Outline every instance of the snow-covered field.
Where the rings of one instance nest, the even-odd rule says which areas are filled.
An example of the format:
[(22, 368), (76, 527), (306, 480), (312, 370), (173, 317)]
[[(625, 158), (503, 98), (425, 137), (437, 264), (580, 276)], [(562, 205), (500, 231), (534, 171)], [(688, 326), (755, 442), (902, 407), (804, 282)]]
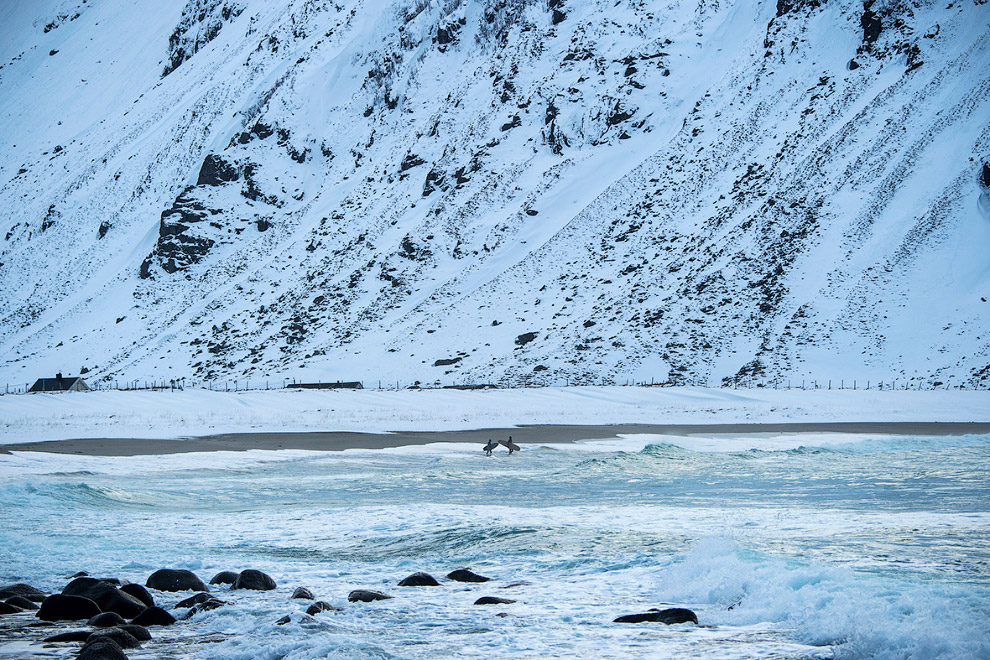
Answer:
[(154, 392), (109, 391), (62, 394), (9, 395), (0, 397), (0, 444), (90, 437), (167, 438), (241, 432), (317, 431), (359, 431), (366, 432), (459, 430), (532, 424), (602, 425), (607, 424), (704, 424), (717, 423), (889, 421), (948, 422), (990, 421), (990, 391), (741, 390), (694, 388), (574, 387), (471, 391), (451, 390), (346, 390), (334, 391), (284, 390), (233, 392), (198, 390)]

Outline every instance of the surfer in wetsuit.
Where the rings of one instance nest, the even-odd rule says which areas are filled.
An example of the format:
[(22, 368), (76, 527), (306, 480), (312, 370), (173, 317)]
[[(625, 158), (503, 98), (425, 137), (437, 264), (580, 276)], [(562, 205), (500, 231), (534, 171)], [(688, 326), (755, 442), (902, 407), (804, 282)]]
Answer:
[(512, 441), (511, 435), (507, 440), (500, 440), (498, 443), (508, 448), (510, 456), (514, 451), (519, 451), (520, 447)]
[(483, 450), (484, 450), (486, 456), (492, 456), (492, 450), (496, 448), (499, 444), (494, 441), (489, 439), (488, 443), (484, 446)]

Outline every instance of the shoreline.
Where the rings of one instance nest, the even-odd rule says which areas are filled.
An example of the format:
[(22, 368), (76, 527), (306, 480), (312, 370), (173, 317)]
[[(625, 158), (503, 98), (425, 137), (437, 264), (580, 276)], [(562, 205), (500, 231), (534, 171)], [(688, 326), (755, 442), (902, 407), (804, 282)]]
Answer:
[(488, 440), (512, 436), (515, 442), (523, 444), (565, 443), (596, 439), (607, 439), (630, 434), (664, 435), (668, 436), (818, 433), (867, 434), (916, 436), (946, 436), (990, 433), (990, 422), (828, 422), (683, 424), (528, 425), (447, 431), (415, 431), (388, 433), (358, 432), (319, 432), (232, 433), (173, 439), (107, 438), (88, 438), (0, 444), (0, 455), (15, 452), (34, 452), (115, 457), (227, 451), (276, 450), (340, 451), (350, 449), (380, 449), (448, 442), (484, 444)]

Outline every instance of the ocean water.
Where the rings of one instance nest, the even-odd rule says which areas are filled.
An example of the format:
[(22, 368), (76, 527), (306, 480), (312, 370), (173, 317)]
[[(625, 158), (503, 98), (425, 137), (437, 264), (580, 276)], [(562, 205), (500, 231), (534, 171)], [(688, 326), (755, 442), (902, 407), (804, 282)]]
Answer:
[[(787, 437), (631, 438), (571, 445), (530, 445), (510, 457), (502, 447), (488, 458), (474, 445), (447, 444), (389, 450), (328, 453), (289, 451), (108, 458), (23, 453), (0, 457), (0, 583), (23, 582), (57, 592), (77, 570), (142, 583), (158, 567), (190, 568), (206, 581), (219, 570), (261, 569), (279, 583), (275, 592), (213, 590), (230, 605), (153, 632), (156, 640), (128, 653), (130, 658), (485, 658), (952, 659), (990, 659), (990, 436), (923, 438), (821, 435)], [(72, 657), (71, 647), (44, 647), (26, 625), (31, 615), (0, 616), (0, 657)], [(615, 624), (614, 617), (665, 607), (686, 607), (696, 611), (701, 625)], [(342, 610), (304, 617), (308, 602), (288, 598), (299, 585)], [(442, 576), (464, 566), (494, 579), (484, 585), (449, 582)], [(356, 588), (383, 590), (395, 598), (370, 604), (346, 602), (347, 593)], [(400, 578), (422, 570), (442, 580), (441, 587), (398, 588)], [(476, 607), (474, 600), (488, 594), (518, 601), (511, 604)], [(189, 594), (160, 594), (159, 603), (169, 607)]]

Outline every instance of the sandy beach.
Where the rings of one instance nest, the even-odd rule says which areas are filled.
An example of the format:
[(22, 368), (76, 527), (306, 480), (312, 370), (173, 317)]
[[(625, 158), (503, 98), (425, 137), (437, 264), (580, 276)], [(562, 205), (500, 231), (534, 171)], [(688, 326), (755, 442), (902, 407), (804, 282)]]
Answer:
[(561, 443), (610, 438), (630, 434), (644, 434), (678, 436), (707, 435), (830, 433), (927, 436), (942, 436), (990, 433), (990, 422), (820, 422), (816, 423), (695, 424), (555, 425), (533, 425), (453, 431), (377, 433), (340, 432), (272, 433), (235, 433), (176, 439), (90, 438), (10, 444), (0, 444), (0, 453), (21, 452), (40, 452), (97, 456), (132, 456), (221, 451), (271, 450), (287, 449), (321, 451), (340, 451), (348, 449), (377, 449), (445, 442), (484, 444), (487, 440), (511, 437), (518, 443)]

